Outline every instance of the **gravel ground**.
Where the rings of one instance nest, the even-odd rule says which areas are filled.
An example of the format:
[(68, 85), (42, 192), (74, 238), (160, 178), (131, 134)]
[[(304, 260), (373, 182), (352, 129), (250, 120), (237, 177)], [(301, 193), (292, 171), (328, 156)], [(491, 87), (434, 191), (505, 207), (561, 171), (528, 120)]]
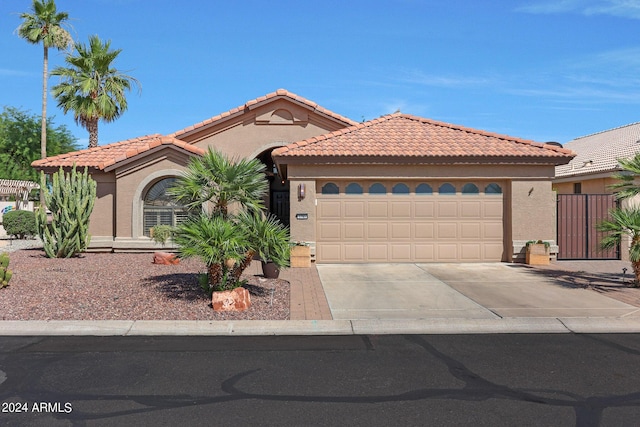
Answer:
[(152, 263), (153, 255), (149, 253), (86, 253), (76, 258), (64, 259), (46, 258), (38, 240), (13, 241), (10, 245), (0, 239), (0, 252), (10, 252), (10, 269), (14, 273), (8, 287), (0, 290), (0, 319), (5, 320), (242, 320), (285, 320), (289, 318), (289, 282), (279, 279), (265, 279), (261, 276), (247, 275), (243, 276), (249, 283), (244, 286), (251, 294), (251, 307), (243, 312), (214, 312), (211, 303), (199, 286), (197, 274), (205, 271), (204, 264), (197, 260), (184, 260), (178, 265), (157, 265)]

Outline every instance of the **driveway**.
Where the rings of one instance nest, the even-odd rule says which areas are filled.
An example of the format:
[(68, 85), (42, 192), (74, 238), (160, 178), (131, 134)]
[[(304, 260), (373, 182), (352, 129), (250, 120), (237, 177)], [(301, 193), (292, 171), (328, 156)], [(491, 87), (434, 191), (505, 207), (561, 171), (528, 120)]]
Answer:
[(640, 308), (607, 297), (592, 290), (567, 286), (555, 278), (521, 264), (487, 263), (483, 264), (319, 264), (317, 268), (334, 319), (399, 319), (454, 318), (480, 319), (510, 317), (561, 318), (580, 317), (640, 317)]

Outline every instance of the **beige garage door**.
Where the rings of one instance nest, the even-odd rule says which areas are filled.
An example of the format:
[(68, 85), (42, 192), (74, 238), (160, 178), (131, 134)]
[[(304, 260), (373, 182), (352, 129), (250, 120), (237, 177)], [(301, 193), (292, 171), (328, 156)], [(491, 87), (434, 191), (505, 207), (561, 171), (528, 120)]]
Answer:
[(318, 188), (316, 262), (330, 263), (351, 262), (470, 262), (501, 261), (504, 249), (503, 236), (503, 198), (501, 185), (497, 183), (369, 183), (365, 182), (349, 183), (338, 183), (330, 182), (322, 185)]

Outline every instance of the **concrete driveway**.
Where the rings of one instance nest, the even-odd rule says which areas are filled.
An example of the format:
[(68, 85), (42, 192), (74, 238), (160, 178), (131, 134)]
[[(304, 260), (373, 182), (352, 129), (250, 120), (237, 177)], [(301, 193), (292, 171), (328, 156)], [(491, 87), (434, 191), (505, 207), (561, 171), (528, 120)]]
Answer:
[(552, 277), (546, 276), (524, 265), (501, 263), (481, 264), (319, 264), (317, 268), (334, 319), (399, 319), (454, 318), (481, 319), (511, 317), (559, 318), (582, 317), (640, 317), (640, 308), (609, 298), (591, 290), (564, 286)]

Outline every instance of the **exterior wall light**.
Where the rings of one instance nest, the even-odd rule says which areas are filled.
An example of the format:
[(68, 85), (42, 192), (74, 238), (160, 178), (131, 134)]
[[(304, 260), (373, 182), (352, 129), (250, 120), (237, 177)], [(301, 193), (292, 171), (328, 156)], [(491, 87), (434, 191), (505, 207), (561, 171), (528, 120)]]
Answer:
[(298, 200), (300, 201), (304, 199), (306, 195), (306, 186), (304, 183), (300, 183), (299, 185), (298, 183)]

